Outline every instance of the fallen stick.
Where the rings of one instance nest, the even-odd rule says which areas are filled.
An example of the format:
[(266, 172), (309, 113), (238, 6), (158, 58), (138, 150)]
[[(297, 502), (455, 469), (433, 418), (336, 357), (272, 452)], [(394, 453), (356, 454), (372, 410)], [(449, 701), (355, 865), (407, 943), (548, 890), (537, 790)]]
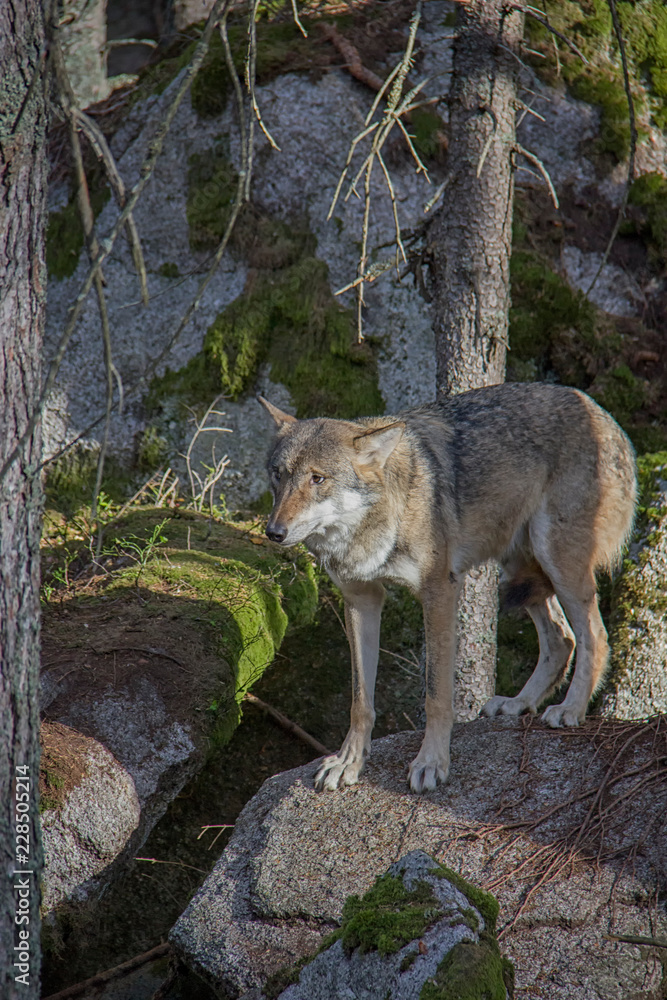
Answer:
[(80, 996), (89, 990), (112, 980), (126, 975), (142, 965), (165, 956), (171, 952), (171, 946), (167, 943), (163, 943), (150, 950), (136, 956), (117, 966), (102, 972), (82, 982), (75, 984), (45, 998), (42, 1000), (66, 1000)]
[(296, 736), (311, 747), (317, 751), (318, 755), (330, 756), (331, 752), (326, 747), (310, 735), (297, 724), (292, 721), (281, 712), (251, 693), (247, 691), (243, 699), (268, 713), (278, 724), (288, 732)]
[(345, 67), (354, 77), (374, 90), (378, 91), (384, 86), (384, 81), (377, 75), (363, 65), (359, 52), (354, 45), (342, 36), (333, 25), (326, 23), (319, 23), (319, 27), (327, 39), (340, 53), (346, 61)]

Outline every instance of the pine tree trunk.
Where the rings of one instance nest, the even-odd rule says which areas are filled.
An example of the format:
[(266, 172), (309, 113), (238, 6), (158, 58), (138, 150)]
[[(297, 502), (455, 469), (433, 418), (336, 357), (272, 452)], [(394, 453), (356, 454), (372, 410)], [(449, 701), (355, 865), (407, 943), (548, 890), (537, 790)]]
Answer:
[[(516, 12), (508, 13), (503, 0), (475, 0), (458, 6), (458, 34), (454, 48), (452, 85), (450, 95), (450, 139), (447, 158), (452, 177), (441, 210), (433, 222), (430, 234), (434, 257), (436, 359), (438, 394), (448, 395), (504, 381), (508, 320), (513, 188), (512, 152), (515, 142), (516, 59), (506, 49), (517, 51), (523, 31), (523, 16)], [(496, 567), (487, 565), (467, 575), (460, 601), (455, 706), (459, 720), (475, 718), (485, 701), (494, 694), (498, 603)]]
[[(41, 521), (40, 433), (37, 429), (0, 484), (0, 850), (2, 857), (0, 897), (0, 995), (8, 1000), (39, 997), (39, 881), (42, 865), (38, 807), (39, 715), (39, 548)], [(0, 468), (4, 465), (34, 410), (40, 388), (40, 367), (46, 280), (43, 248), (46, 184), (44, 58), (45, 54), (43, 12), (40, 0), (3, 0), (0, 9), (0, 422)]]

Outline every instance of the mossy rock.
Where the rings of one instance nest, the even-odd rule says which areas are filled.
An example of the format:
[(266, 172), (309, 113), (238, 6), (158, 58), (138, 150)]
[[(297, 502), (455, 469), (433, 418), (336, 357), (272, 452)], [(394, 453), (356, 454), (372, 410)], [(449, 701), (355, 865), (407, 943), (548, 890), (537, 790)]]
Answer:
[[(296, 630), (311, 623), (317, 609), (318, 595), (317, 578), (309, 555), (292, 551), (286, 554), (264, 539), (250, 524), (223, 524), (191, 511), (145, 507), (134, 509), (106, 528), (100, 564), (107, 574), (65, 588), (53, 588), (45, 608), (50, 639), (65, 648), (73, 641), (71, 626), (49, 611), (67, 605), (69, 621), (100, 613), (102, 618), (99, 645), (126, 645), (122, 622), (129, 619), (136, 647), (171, 647), (179, 660), (179, 649), (198, 648), (202, 668), (193, 671), (186, 714), (192, 727), (216, 743), (227, 741), (239, 721), (242, 698), (273, 660), (289, 628)], [(117, 609), (112, 621), (101, 614), (108, 601)], [(97, 671), (103, 676), (106, 660)], [(68, 540), (64, 548), (77, 544)]]
[[(620, 161), (627, 158), (630, 146), (629, 114), (618, 45), (607, 0), (583, 0), (577, 3), (566, 0), (546, 0), (544, 8), (546, 16), (553, 27), (575, 42), (588, 60), (588, 65), (537, 21), (527, 16), (526, 29), (531, 48), (541, 52), (541, 57), (532, 59), (536, 71), (552, 85), (564, 82), (570, 87), (574, 96), (599, 107), (601, 112), (600, 134), (597, 143), (598, 151)], [(658, 129), (667, 125), (667, 10), (661, 0), (647, 0), (641, 3), (620, 0), (616, 5), (628, 62), (635, 115), (639, 120), (646, 109), (646, 90), (649, 98), (649, 111)], [(640, 139), (647, 133), (640, 123), (638, 130)]]
[[(501, 955), (495, 932), (498, 904), (494, 897), (475, 887), (456, 873), (434, 861), (421, 851), (413, 851), (395, 864), (362, 896), (352, 895), (344, 903), (340, 927), (325, 938), (316, 955), (301, 960), (295, 967), (281, 970), (272, 976), (263, 989), (263, 996), (275, 1000), (289, 985), (299, 982), (298, 996), (322, 996), (340, 986), (347, 996), (347, 983), (363, 976), (364, 992), (384, 1000), (386, 986), (391, 986), (387, 996), (400, 995), (400, 977), (407, 973), (412, 975), (424, 943), (421, 939), (442, 920), (444, 938), (437, 934), (430, 941), (428, 951), (437, 948), (442, 958), (434, 976), (423, 967), (410, 982), (410, 996), (422, 981), (420, 1000), (502, 1000), (513, 994), (513, 965)], [(371, 951), (387, 960), (380, 965), (376, 962), (362, 973), (364, 956)], [(445, 879), (469, 901), (470, 907), (462, 907), (460, 897), (439, 882)], [(452, 934), (452, 930), (461, 926), (468, 928), (469, 934)]]
[(638, 460), (638, 477), (640, 489), (636, 524), (622, 568), (614, 579), (610, 597), (611, 605), (609, 636), (611, 653), (609, 673), (595, 707), (603, 713), (626, 719), (636, 719), (667, 712), (667, 682), (664, 665), (667, 654), (667, 519), (667, 451), (641, 456)]
[[(384, 404), (377, 385), (376, 346), (367, 341), (355, 346), (355, 322), (351, 311), (340, 306), (329, 286), (327, 265), (315, 256), (316, 242), (311, 232), (297, 224), (291, 224), (246, 205), (237, 220), (231, 245), (255, 270), (244, 293), (219, 314), (207, 331), (202, 352), (176, 373), (170, 372), (153, 381), (148, 399), (149, 410), (158, 413), (164, 399), (176, 396), (193, 406), (222, 392), (234, 401), (252, 388), (260, 366), (269, 363), (271, 379), (288, 387), (299, 417), (322, 415), (347, 418), (384, 412)], [(218, 244), (228, 222), (236, 176), (220, 146), (210, 156), (192, 158), (189, 175), (188, 214), (192, 247), (209, 250)]]
[[(73, 194), (65, 208), (49, 213), (46, 230), (45, 254), (48, 273), (51, 278), (62, 280), (72, 276), (76, 270), (81, 252), (84, 246), (84, 234), (75, 194)], [(98, 215), (110, 197), (110, 191), (105, 185), (97, 186), (92, 180), (91, 184), (90, 201), (94, 216)]]
[(386, 873), (377, 879), (373, 887), (362, 897), (352, 895), (344, 904), (340, 931), (336, 932), (329, 941), (340, 939), (347, 955), (357, 948), (363, 953), (374, 949), (382, 955), (392, 954), (400, 950), (405, 944), (419, 937), (443, 915), (442, 908), (431, 887), (425, 882), (418, 882), (411, 891), (406, 888), (402, 879)]
[(631, 185), (628, 198), (629, 204), (635, 211), (634, 217), (624, 224), (624, 232), (633, 230), (645, 239), (649, 248), (649, 255), (657, 265), (664, 267), (667, 262), (667, 179), (659, 173), (649, 173), (636, 178)]

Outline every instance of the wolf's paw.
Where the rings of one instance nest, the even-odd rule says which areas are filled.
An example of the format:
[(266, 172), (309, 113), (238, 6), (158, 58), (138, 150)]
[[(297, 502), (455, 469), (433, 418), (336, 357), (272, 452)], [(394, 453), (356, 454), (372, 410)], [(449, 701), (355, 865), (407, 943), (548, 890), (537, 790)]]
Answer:
[(517, 716), (527, 712), (535, 714), (536, 710), (536, 706), (530, 704), (525, 700), (519, 697), (514, 697), (494, 696), (482, 707), (482, 714), (488, 717), (492, 717), (500, 715), (511, 716)]
[(575, 706), (569, 706), (564, 703), (559, 705), (554, 705), (548, 706), (542, 716), (543, 721), (553, 728), (574, 726), (575, 727), (583, 723), (585, 716), (585, 708), (581, 711)]
[(341, 785), (352, 785), (356, 783), (363, 768), (368, 753), (364, 749), (360, 752), (356, 751), (351, 747), (344, 744), (339, 753), (325, 758), (315, 775), (314, 782), (315, 788), (320, 791), (325, 789), (333, 791)]
[(423, 758), (421, 754), (410, 764), (408, 779), (411, 790), (417, 793), (434, 790), (439, 782), (444, 782), (447, 778), (449, 767), (448, 759), (439, 759), (432, 755), (425, 755)]

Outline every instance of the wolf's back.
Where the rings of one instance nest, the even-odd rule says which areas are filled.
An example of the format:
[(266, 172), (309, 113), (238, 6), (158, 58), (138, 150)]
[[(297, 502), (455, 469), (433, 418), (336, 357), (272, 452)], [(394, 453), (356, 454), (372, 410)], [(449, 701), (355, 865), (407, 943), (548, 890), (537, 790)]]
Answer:
[(427, 468), (434, 487), (434, 498), (448, 496), (455, 506), (459, 534), (490, 533), (487, 547), (492, 548), (498, 536), (507, 536), (508, 545), (513, 534), (543, 507), (561, 522), (588, 524), (596, 539), (595, 566), (613, 566), (632, 527), (636, 497), (635, 453), (627, 436), (613, 418), (592, 399), (574, 388), (538, 383), (508, 383), (469, 391), (402, 414), (414, 448)]

